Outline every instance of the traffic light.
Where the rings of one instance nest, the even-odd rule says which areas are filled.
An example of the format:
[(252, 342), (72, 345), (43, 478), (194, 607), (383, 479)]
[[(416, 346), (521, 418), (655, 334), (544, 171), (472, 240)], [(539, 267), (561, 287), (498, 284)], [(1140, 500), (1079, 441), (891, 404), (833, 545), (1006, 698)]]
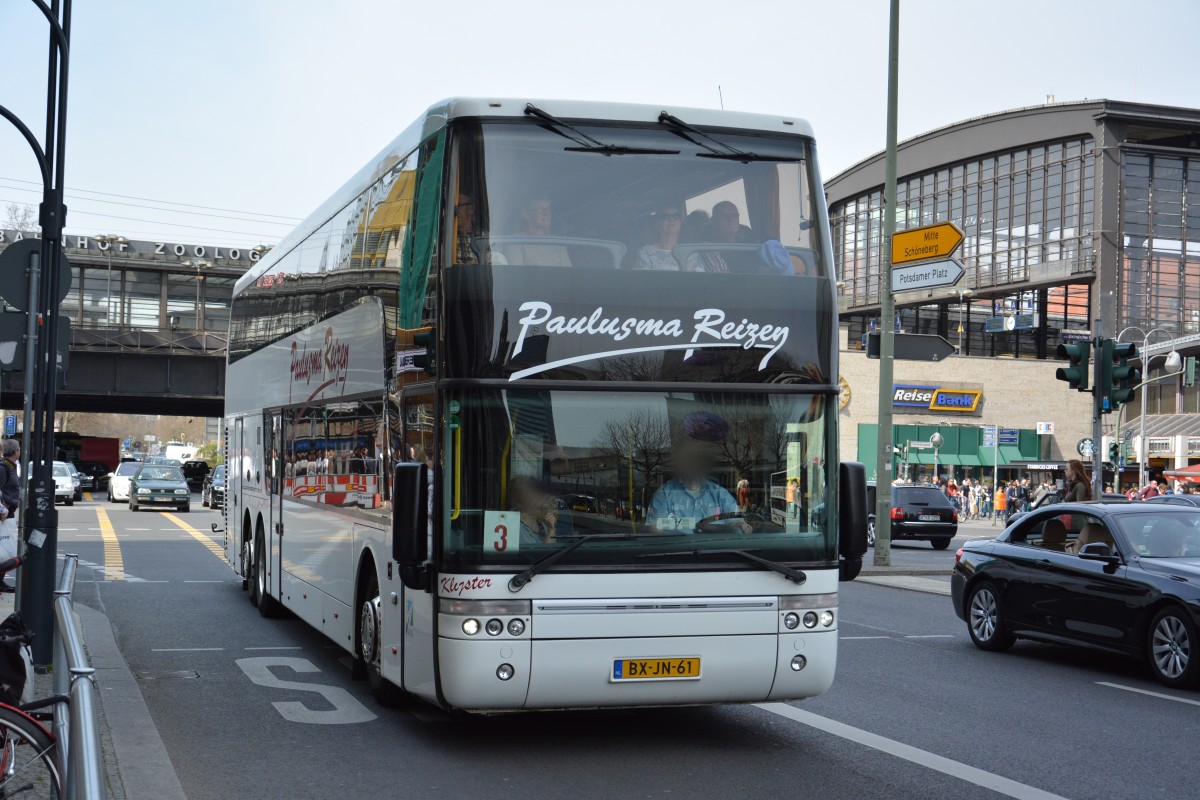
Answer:
[(1102, 363), (1103, 383), (1106, 390), (1104, 397), (1108, 402), (1102, 402), (1103, 411), (1110, 411), (1131, 400), (1138, 385), (1141, 381), (1141, 371), (1127, 362), (1138, 357), (1137, 345), (1107, 340), (1102, 343), (1103, 350)]
[(1189, 387), (1196, 384), (1197, 376), (1197, 357), (1188, 357), (1184, 358), (1183, 385)]
[(426, 374), (431, 376), (436, 375), (437, 362), (436, 341), (436, 334), (433, 327), (421, 330), (414, 331), (412, 335), (414, 353), (412, 357), (413, 366), (421, 370)]
[(1070, 366), (1057, 369), (1055, 376), (1057, 380), (1068, 382), (1070, 387), (1082, 392), (1089, 391), (1089, 382), (1088, 377), (1091, 342), (1063, 344), (1057, 345), (1056, 354), (1057, 358), (1070, 361)]
[(1116, 442), (1114, 442), (1109, 445), (1108, 452), (1108, 461), (1113, 464), (1117, 464), (1120, 456), (1120, 445)]

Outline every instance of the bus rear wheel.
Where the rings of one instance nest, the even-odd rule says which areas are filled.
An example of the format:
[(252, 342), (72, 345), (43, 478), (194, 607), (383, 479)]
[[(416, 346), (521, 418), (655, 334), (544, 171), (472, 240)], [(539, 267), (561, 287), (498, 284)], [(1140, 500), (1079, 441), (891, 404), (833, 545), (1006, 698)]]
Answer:
[(266, 557), (264, 537), (260, 531), (257, 537), (255, 551), (255, 573), (254, 592), (256, 596), (256, 604), (261, 615), (266, 618), (274, 618), (280, 616), (280, 605), (278, 600), (270, 595), (267, 579)]
[(380, 594), (376, 577), (372, 574), (365, 585), (360, 607), (358, 639), (357, 646), (359, 663), (363, 666), (371, 693), (380, 704), (386, 707), (394, 707), (403, 701), (404, 691), (384, 678), (381, 673), (381, 664), (382, 652), (380, 614), (382, 606)]

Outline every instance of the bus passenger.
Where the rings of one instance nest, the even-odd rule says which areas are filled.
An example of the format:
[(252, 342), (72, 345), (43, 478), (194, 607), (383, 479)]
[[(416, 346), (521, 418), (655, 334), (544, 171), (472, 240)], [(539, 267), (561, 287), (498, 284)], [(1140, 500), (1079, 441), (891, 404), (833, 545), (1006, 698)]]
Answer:
[[(652, 525), (661, 531), (691, 534), (696, 532), (696, 524), (702, 520), (718, 515), (739, 513), (737, 502), (730, 492), (706, 476), (714, 466), (715, 458), (710, 448), (694, 440), (684, 440), (674, 447), (671, 461), (675, 475), (658, 489), (651, 502), (649, 518)], [(752, 532), (751, 525), (741, 520), (735, 520), (730, 524), (744, 533)]]
[(681, 267), (672, 252), (679, 240), (682, 227), (682, 216), (679, 206), (672, 204), (668, 204), (658, 209), (652, 216), (654, 241), (640, 248), (637, 256), (636, 269), (679, 271)]
[[(713, 207), (711, 220), (708, 227), (708, 241), (717, 244), (738, 244), (753, 241), (750, 229), (740, 224), (740, 213), (736, 205), (729, 201), (720, 201)], [(731, 272), (727, 257), (718, 248), (694, 253), (687, 258), (687, 271), (712, 272)], [(735, 267), (743, 267), (741, 260), (735, 257)]]
[(559, 511), (553, 497), (547, 493), (534, 481), (528, 478), (514, 478), (510, 483), (509, 495), (513, 508), (520, 513), (520, 546), (554, 543), (558, 534), (558, 517)]
[[(508, 264), (531, 266), (572, 266), (566, 246), (559, 244), (520, 243), (522, 244), (504, 244), (496, 247)], [(529, 237), (548, 237), (552, 235), (552, 203), (546, 196), (536, 195), (526, 204), (521, 214), (521, 228), (517, 233)]]

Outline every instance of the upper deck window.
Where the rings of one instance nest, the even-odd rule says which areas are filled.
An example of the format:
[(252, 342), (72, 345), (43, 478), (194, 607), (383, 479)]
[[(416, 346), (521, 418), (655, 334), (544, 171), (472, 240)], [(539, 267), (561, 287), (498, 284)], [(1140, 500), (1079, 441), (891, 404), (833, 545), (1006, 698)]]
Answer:
[[(452, 263), (544, 267), (607, 268), (779, 275), (827, 276), (816, 235), (809, 143), (803, 138), (709, 131), (712, 140), (746, 154), (745, 158), (714, 157), (714, 144), (699, 137), (689, 140), (667, 125), (636, 127), (579, 123), (566, 130), (550, 123), (508, 121), (464, 125), (457, 145), (457, 183), (448, 194), (453, 210), (449, 213)], [(580, 135), (604, 144), (604, 149), (580, 145)]]

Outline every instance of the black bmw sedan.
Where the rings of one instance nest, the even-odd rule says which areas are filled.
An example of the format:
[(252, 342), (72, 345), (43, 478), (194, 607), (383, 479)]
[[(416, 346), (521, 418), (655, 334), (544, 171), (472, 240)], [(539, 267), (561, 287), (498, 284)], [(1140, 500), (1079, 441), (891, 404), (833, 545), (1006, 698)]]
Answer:
[(1012, 524), (997, 539), (970, 541), (958, 551), (952, 578), (952, 599), (956, 614), (966, 622), (973, 642), (983, 650), (1005, 650), (1018, 638), (1089, 647), (1146, 659), (1158, 681), (1173, 687), (1194, 686), (1200, 677), (1200, 508), (1161, 503), (1098, 504), (1068, 502), (1033, 511)]

